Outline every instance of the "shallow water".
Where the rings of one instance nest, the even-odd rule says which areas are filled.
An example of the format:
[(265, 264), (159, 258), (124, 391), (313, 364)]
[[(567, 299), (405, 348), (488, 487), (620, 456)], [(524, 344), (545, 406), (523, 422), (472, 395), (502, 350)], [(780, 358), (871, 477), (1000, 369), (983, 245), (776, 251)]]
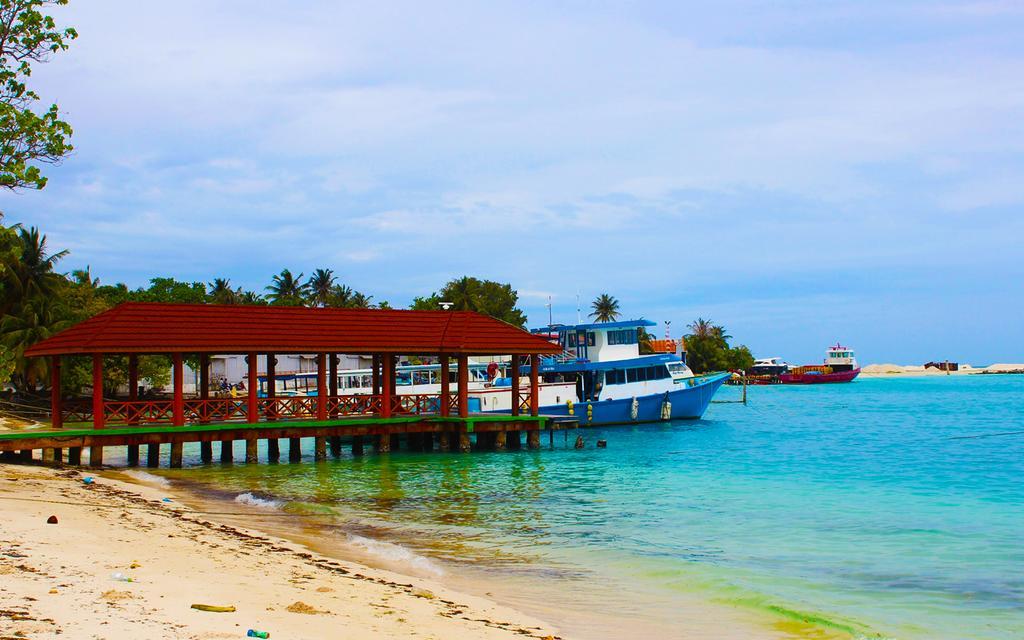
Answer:
[[(955, 376), (911, 379), (863, 379), (848, 385), (750, 388), (750, 405), (713, 404), (703, 421), (580, 431), (589, 446), (578, 451), (556, 434), (554, 448), (533, 452), (371, 455), (312, 464), (292, 465), (199, 465), (197, 450), (186, 449), (188, 469), (158, 472), (210, 497), (264, 511), (294, 515), (276, 519), (277, 530), (296, 529), (398, 569), (423, 574), (486, 578), (496, 595), (524, 608), (563, 615), (567, 629), (589, 636), (603, 636), (602, 615), (663, 632), (683, 629), (691, 613), (675, 604), (702, 598), (769, 615), (787, 635), (814, 635), (817, 631), (900, 638), (1024, 638), (1024, 435), (1024, 407), (1024, 376)], [(736, 389), (725, 388), (718, 398), (736, 397)], [(593, 448), (598, 438), (608, 439), (608, 449)]]

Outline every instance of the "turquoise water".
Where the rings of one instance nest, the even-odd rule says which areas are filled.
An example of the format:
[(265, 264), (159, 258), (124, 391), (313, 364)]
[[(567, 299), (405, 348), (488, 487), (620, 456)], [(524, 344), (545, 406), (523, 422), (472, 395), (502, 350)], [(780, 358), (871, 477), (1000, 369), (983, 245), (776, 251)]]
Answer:
[[(686, 616), (672, 605), (697, 597), (785, 619), (804, 618), (827, 632), (899, 638), (1024, 638), (1024, 432), (1024, 408), (1024, 376), (942, 377), (907, 379), (862, 379), (848, 385), (750, 388), (750, 405), (713, 404), (703, 421), (580, 431), (588, 447), (577, 451), (556, 434), (554, 449), (519, 452), (346, 457), (323, 464), (210, 466), (160, 473), (225, 500), (247, 492), (271, 512), (298, 514), (277, 519), (281, 527), (301, 527), (425, 573), (500, 575), (512, 601), (529, 607), (532, 593), (539, 611), (550, 593), (573, 593), (566, 615), (572, 629), (580, 611), (600, 609), (606, 615), (672, 630)], [(733, 398), (738, 390), (725, 388), (718, 398)], [(599, 437), (608, 440), (607, 450), (593, 447)], [(596, 630), (575, 626), (584, 636)]]

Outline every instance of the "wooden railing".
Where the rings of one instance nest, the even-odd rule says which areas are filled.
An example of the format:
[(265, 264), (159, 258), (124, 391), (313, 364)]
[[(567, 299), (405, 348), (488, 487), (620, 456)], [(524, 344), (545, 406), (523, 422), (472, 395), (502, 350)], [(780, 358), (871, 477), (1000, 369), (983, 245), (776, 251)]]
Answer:
[[(134, 401), (120, 400), (104, 401), (105, 424), (118, 426), (174, 423), (174, 404), (172, 399), (150, 399)], [(185, 399), (183, 403), (183, 418), (186, 424), (228, 422), (243, 422), (248, 420), (248, 397), (235, 398)], [(260, 420), (275, 420), (316, 419), (320, 398), (316, 396), (294, 396), (290, 397), (259, 398), (257, 403)], [(382, 395), (359, 394), (327, 397), (326, 412), (329, 418), (381, 415), (382, 411)], [(440, 413), (442, 398), (441, 394), (408, 394), (391, 396), (391, 415), (428, 415)], [(62, 415), (65, 422), (92, 422), (92, 401), (88, 399), (65, 400), (62, 404)], [(448, 394), (449, 412), (452, 416), (458, 414), (458, 394)]]

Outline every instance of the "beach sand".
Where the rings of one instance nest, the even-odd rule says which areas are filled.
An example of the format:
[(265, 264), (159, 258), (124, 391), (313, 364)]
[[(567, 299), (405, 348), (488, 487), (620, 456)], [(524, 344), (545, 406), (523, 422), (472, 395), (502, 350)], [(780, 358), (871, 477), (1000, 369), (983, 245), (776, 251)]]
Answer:
[[(456, 593), (428, 580), (403, 576), (311, 553), (301, 545), (214, 521), (176, 502), (162, 502), (165, 492), (97, 476), (93, 484), (84, 484), (85, 472), (32, 466), (0, 465), (0, 638), (138, 638), (167, 637), (200, 639), (243, 638), (249, 628), (271, 632), (271, 638), (428, 638), (481, 639), (558, 637), (555, 629), (524, 614), (482, 598)], [(193, 604), (236, 607), (234, 612), (222, 613), (192, 609)], [(131, 583), (114, 579), (115, 572), (131, 577)], [(58, 524), (46, 524), (50, 515), (56, 516)]]
[(960, 364), (958, 371), (947, 372), (934, 368), (926, 368), (922, 365), (901, 365), (889, 363), (885, 364), (872, 364), (862, 367), (861, 377), (906, 377), (960, 375), (995, 374), (1015, 373), (1024, 371), (1024, 364), (999, 363), (983, 367), (973, 367), (969, 364)]

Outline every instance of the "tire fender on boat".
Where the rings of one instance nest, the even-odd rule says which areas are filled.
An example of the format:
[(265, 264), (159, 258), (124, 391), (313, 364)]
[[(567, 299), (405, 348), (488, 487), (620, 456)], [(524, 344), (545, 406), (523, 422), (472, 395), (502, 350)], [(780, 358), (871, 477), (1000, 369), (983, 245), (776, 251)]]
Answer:
[(635, 421), (638, 419), (639, 405), (638, 399), (634, 396), (632, 399), (630, 410), (630, 415), (632, 420)]
[(669, 399), (668, 393), (666, 393), (663, 400), (661, 407), (661, 415), (660, 413), (661, 420), (666, 421), (671, 419), (672, 411), (672, 407), (671, 403)]

